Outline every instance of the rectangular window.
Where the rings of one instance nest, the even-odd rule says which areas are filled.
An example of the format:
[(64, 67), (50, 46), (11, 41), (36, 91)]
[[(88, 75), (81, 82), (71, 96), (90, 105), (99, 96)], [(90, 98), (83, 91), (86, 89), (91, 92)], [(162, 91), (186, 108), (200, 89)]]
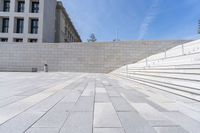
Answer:
[(3, 42), (8, 42), (8, 38), (1, 38), (0, 41)]
[(32, 13), (38, 13), (39, 11), (39, 2), (32, 2)]
[(36, 43), (37, 41), (37, 39), (29, 39), (28, 41), (32, 43)]
[(9, 18), (3, 18), (2, 27), (2, 32), (4, 33), (8, 33), (9, 27)]
[(18, 6), (17, 11), (20, 12), (24, 12), (24, 9), (25, 1), (18, 1)]
[(23, 33), (24, 23), (24, 19), (17, 19), (17, 22), (16, 33)]
[(23, 42), (23, 39), (21, 38), (18, 38), (14, 39), (14, 42)]
[(4, 4), (3, 9), (4, 12), (9, 12), (10, 10), (10, 0), (4, 0)]
[(31, 34), (37, 34), (38, 32), (38, 19), (31, 19)]

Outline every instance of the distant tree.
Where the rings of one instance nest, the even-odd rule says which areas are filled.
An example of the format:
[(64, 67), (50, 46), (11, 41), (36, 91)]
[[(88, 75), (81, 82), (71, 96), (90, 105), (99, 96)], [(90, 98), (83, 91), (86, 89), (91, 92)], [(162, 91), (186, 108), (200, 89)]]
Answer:
[(96, 42), (97, 41), (96, 37), (94, 33), (93, 32), (90, 36), (90, 39), (89, 37), (88, 42)]
[(114, 39), (113, 42), (119, 42), (121, 40), (119, 39)]

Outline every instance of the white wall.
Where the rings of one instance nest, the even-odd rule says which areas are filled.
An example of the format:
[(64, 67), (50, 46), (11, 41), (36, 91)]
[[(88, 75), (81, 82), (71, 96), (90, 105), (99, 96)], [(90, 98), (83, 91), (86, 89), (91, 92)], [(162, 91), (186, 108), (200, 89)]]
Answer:
[(37, 68), (42, 71), (44, 64), (48, 64), (50, 71), (87, 72), (102, 73), (107, 73), (127, 64), (131, 64), (136, 62), (149, 56), (163, 51), (181, 44), (186, 41), (134, 41), (132, 42), (122, 42), (100, 43), (73, 43), (65, 44), (67, 43), (55, 44), (38, 44), (40, 43), (34, 44), (6, 44), (0, 43), (0, 71), (31, 71), (31, 68)]

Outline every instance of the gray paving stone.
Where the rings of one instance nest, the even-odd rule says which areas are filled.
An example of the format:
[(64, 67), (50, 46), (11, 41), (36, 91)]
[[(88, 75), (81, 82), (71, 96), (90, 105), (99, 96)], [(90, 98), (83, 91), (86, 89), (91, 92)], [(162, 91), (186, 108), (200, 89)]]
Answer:
[(36, 122), (33, 126), (35, 129), (35, 127), (40, 128), (61, 128), (62, 125), (67, 118), (69, 113), (64, 111), (58, 112), (52, 111), (50, 111), (44, 115), (41, 119)]
[(0, 125), (0, 133), (22, 133), (27, 129), (35, 122), (44, 114), (44, 112), (42, 113), (43, 112), (33, 113), (27, 113), (25, 112), (21, 114), (8, 121), (2, 125)]
[(151, 121), (152, 120), (148, 121), (149, 125), (151, 125), (153, 127), (175, 127), (173, 126), (177, 127), (179, 125), (177, 124), (176, 124), (170, 121), (164, 120), (153, 120)]
[(70, 103), (73, 102), (77, 102), (81, 94), (80, 92), (72, 92), (68, 94), (65, 98), (60, 101), (62, 102), (66, 102)]
[(132, 103), (131, 105), (138, 111), (141, 116), (147, 120), (156, 120), (160, 121), (164, 120), (162, 121), (167, 120), (165, 121), (169, 120), (161, 113), (163, 112), (160, 112), (148, 104), (146, 103)]
[(69, 117), (60, 131), (60, 133), (92, 133), (92, 127), (93, 117), (93, 113), (91, 112), (72, 112)]
[(144, 98), (146, 97), (136, 96), (134, 95), (130, 92), (121, 92), (121, 96), (125, 97), (130, 101), (134, 103), (147, 103), (148, 101), (148, 100)]
[(65, 94), (64, 94), (60, 92), (58, 93), (57, 93), (48, 97), (39, 103), (32, 107), (31, 107), (30, 111), (40, 111), (45, 112), (52, 108), (57, 103), (63, 98), (64, 98)]
[(106, 88), (107, 92), (110, 97), (117, 97), (121, 96), (117, 90), (118, 89), (113, 88), (107, 89), (109, 88)]
[(94, 107), (94, 97), (83, 97), (81, 96), (75, 105), (73, 109), (73, 111), (82, 112), (92, 112)]
[(147, 121), (140, 116), (139, 115), (138, 113), (132, 112), (118, 112), (119, 117), (122, 123), (122, 125), (124, 128), (126, 133), (156, 133), (156, 131), (149, 125)]
[(2, 108), (0, 108), (0, 112), (1, 116), (2, 116), (4, 117), (0, 117), (0, 124), (2, 124), (8, 120), (12, 118), (26, 110), (35, 104), (39, 101), (41, 101), (41, 100), (46, 98), (52, 94), (47, 94), (45, 95), (35, 95), (31, 97), (21, 100), (20, 101), (9, 105)]
[(169, 119), (175, 123), (179, 125), (183, 128), (191, 133), (199, 133), (200, 129), (200, 123), (198, 121), (194, 120), (191, 118), (179, 112), (168, 112), (164, 113), (164, 115), (168, 116)]
[(94, 128), (93, 133), (125, 133), (125, 132), (123, 128)]
[(116, 111), (119, 112), (128, 112), (135, 111), (131, 105), (126, 102), (126, 100), (121, 97), (110, 97), (113, 105)]
[(26, 98), (26, 96), (14, 96), (10, 97), (3, 99), (0, 100), (0, 108), (3, 106), (16, 102), (22, 99)]
[(94, 96), (95, 92), (95, 82), (91, 81), (93, 82), (89, 82), (87, 86), (83, 92), (81, 96)]
[(94, 88), (92, 89), (85, 89), (81, 96), (94, 96), (95, 92)]
[(189, 133), (189, 132), (180, 127), (154, 127), (155, 130), (159, 133)]
[(106, 89), (103, 87), (96, 87), (95, 90), (96, 88), (96, 93), (107, 93)]
[(29, 130), (24, 133), (58, 133), (59, 131), (59, 129), (57, 128), (30, 128)]
[(69, 103), (61, 102), (57, 104), (51, 109), (51, 110), (55, 112), (68, 112), (72, 111), (72, 110), (75, 105), (75, 103)]
[(117, 127), (122, 127), (120, 121), (114, 108), (112, 104), (110, 103), (95, 103), (94, 119), (94, 127), (114, 127), (112, 128)]
[(99, 103), (98, 102), (100, 103), (103, 102), (101, 103), (106, 102), (104, 103), (108, 102), (106, 103), (110, 102), (110, 99), (107, 93), (97, 93), (95, 96), (95, 102)]
[[(188, 99), (177, 96), (151, 88), (142, 86), (144, 88), (135, 88), (135, 86), (140, 87), (140, 85), (133, 82), (126, 81), (121, 79), (111, 79), (109, 75), (99, 74), (60, 73), (0, 73), (0, 124), (0, 133), (22, 133), (26, 131), (30, 133), (57, 133), (61, 130), (61, 133), (156, 133), (199, 133), (200, 127), (199, 103)], [(27, 95), (21, 97), (20, 94)], [(40, 90), (44, 87), (44, 91)]]
[(168, 110), (162, 107), (155, 103), (151, 101), (148, 101), (146, 102), (157, 110), (161, 112), (167, 112)]

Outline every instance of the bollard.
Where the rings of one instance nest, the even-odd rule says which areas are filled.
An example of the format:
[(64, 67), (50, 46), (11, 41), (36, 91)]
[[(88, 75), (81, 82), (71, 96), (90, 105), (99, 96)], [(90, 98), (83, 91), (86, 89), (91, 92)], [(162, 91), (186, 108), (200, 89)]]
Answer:
[(44, 66), (44, 72), (48, 72), (48, 65), (46, 63)]

